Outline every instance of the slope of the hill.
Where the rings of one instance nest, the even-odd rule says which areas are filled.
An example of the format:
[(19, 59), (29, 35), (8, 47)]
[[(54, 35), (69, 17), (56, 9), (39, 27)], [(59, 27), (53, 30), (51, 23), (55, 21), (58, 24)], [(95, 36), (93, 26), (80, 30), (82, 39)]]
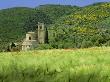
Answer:
[(30, 8), (10, 8), (12, 9), (8, 9), (0, 10), (0, 47), (3, 48), (2, 46), (3, 46), (9, 42), (14, 41), (20, 40), (25, 33), (25, 29), (23, 29), (24, 24), (27, 18), (30, 14), (35, 13), (33, 12), (35, 11)]
[(83, 6), (83, 10), (82, 8), (81, 10), (70, 15), (63, 17), (60, 21), (62, 22), (60, 23), (67, 24), (77, 26), (81, 26), (81, 27), (85, 26), (83, 27), (88, 26), (90, 27), (92, 25), (97, 24), (97, 23), (102, 21), (109, 17), (110, 17), (110, 3), (99, 3), (101, 4), (96, 4), (84, 7)]
[[(48, 24), (53, 22), (53, 21), (57, 19), (54, 19), (63, 15), (65, 15), (71, 13), (73, 10), (78, 9), (70, 6), (60, 6), (60, 4), (57, 8), (57, 5), (42, 5), (44, 6), (39, 6), (39, 7), (34, 9), (30, 8), (26, 8), (22, 7), (12, 8), (8, 9), (0, 10), (0, 20), (1, 18), (0, 23), (0, 46), (4, 46), (6, 44), (13, 41), (15, 42), (21, 40), (27, 31), (33, 30), (34, 29), (35, 31), (36, 27), (37, 22), (41, 22), (48, 23)], [(4, 47), (0, 47), (2, 48)], [(65, 13), (66, 12), (68, 13)]]
[(31, 29), (35, 30), (36, 28), (36, 23), (39, 22), (44, 22), (46, 25), (47, 26), (51, 24), (54, 24), (56, 20), (57, 21), (60, 17), (67, 15), (68, 15), (76, 11), (78, 11), (82, 8), (75, 6), (61, 5), (56, 5), (50, 4), (52, 5), (46, 4), (48, 5), (41, 5), (35, 8), (35, 11), (39, 11), (41, 12), (31, 15), (27, 21), (26, 22), (26, 26), (25, 26), (28, 30)]
[(0, 81), (3, 82), (110, 82), (110, 47), (104, 47), (100, 48), (96, 48), (82, 49), (74, 50), (76, 49), (66, 50), (49, 50), (31, 51), (15, 53), (0, 53)]
[[(42, 5), (38, 7), (33, 9), (31, 8), (14, 8), (2, 10), (0, 10), (0, 44), (1, 48), (5, 47), (4, 45), (10, 42), (14, 41), (14, 42), (18, 41), (22, 39), (26, 32), (34, 29), (35, 31), (36, 25), (36, 24), (38, 21), (43, 22), (50, 25), (48, 29), (52, 29), (54, 30), (49, 30), (49, 41), (50, 45), (54, 48), (79, 48), (83, 47), (100, 46), (106, 45), (106, 46), (110, 45), (110, 27), (109, 29), (110, 23), (109, 25), (110, 19), (109, 21), (110, 15), (110, 4), (109, 2), (107, 3), (101, 3), (95, 4), (88, 6), (80, 8), (80, 7), (73, 6), (55, 5)], [(99, 28), (102, 27), (104, 28)], [(49, 24), (53, 24), (51, 25)]]
[[(32, 27), (26, 24), (30, 24), (29, 22), (27, 23), (27, 21), (30, 21), (30, 17), (33, 16), (34, 18), (36, 14), (37, 16), (35, 17), (40, 17), (35, 20), (37, 21), (42, 20), (46, 23), (46, 21), (49, 21), (49, 18), (45, 18), (47, 17), (46, 14), (45, 14), (42, 12), (38, 10), (37, 12), (35, 9), (29, 8), (25, 8), (19, 7), (21, 8), (15, 8), (5, 9), (0, 11), (0, 20), (1, 18), (0, 23), (0, 48), (4, 48), (5, 46), (6, 45), (10, 43), (11, 42), (16, 42), (22, 40), (24, 38), (25, 34), (27, 31), (32, 31), (30, 30), (34, 28), (30, 28)], [(38, 23), (36, 21), (35, 25)], [(36, 29), (36, 26), (34, 26), (35, 27)]]
[[(110, 26), (109, 28), (110, 23), (108, 22), (110, 22), (109, 17), (110, 19), (110, 3), (96, 3), (98, 4), (94, 4), (89, 6), (84, 7), (79, 11), (74, 12), (73, 14), (61, 17), (59, 20), (57, 20), (55, 25), (51, 26), (52, 28), (53, 26), (54, 32), (55, 32), (50, 40), (54, 40), (53, 41), (49, 41), (53, 44), (52, 45), (58, 48), (66, 48), (70, 47), (68, 48), (75, 47), (79, 48), (82, 47), (86, 47), (97, 46), (110, 45)], [(103, 27), (103, 28), (100, 27), (104, 26)], [(54, 35), (54, 39), (53, 38)]]
[(97, 22), (97, 27), (105, 28), (106, 29), (110, 29), (110, 17), (107, 17), (105, 20), (101, 21), (98, 23)]
[(56, 5), (52, 4), (49, 4), (45, 5), (41, 5), (35, 9), (40, 10), (49, 15), (53, 21), (55, 21), (60, 17), (67, 15), (71, 15), (70, 14), (75, 12), (81, 10), (81, 8), (76, 6), (64, 5)]

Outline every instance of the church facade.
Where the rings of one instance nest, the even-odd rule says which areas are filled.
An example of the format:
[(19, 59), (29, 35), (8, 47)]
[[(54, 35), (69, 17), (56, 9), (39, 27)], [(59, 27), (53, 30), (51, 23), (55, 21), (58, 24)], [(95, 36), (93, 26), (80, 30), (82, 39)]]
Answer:
[(38, 45), (39, 44), (45, 44), (47, 42), (48, 38), (47, 39), (48, 34), (47, 36), (48, 32), (47, 29), (44, 24), (45, 23), (39, 23), (38, 21), (38, 25), (35, 32), (29, 32), (27, 33), (25, 38), (22, 43), (22, 49), (23, 51), (28, 50), (35, 49)]

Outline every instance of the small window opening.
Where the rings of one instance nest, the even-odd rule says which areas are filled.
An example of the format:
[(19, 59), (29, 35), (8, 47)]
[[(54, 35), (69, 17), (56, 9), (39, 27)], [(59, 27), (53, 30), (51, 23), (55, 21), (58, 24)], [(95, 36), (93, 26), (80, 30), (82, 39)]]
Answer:
[(29, 40), (31, 40), (31, 37), (29, 37)]

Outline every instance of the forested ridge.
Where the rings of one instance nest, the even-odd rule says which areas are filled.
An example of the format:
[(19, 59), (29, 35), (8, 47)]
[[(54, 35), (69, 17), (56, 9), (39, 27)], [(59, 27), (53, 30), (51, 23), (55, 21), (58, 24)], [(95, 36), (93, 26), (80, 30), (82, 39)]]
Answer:
[(36, 27), (37, 22), (44, 22), (46, 25), (48, 29), (49, 33), (49, 44), (40, 45), (38, 48), (40, 49), (53, 48), (85, 48), (97, 46), (109, 46), (110, 44), (110, 3), (108, 2), (105, 3), (98, 3), (91, 5), (83, 7), (72, 6), (68, 5), (42, 5), (38, 7), (34, 8), (19, 7), (6, 9), (0, 10), (0, 50), (5, 49), (10, 42), (18, 42), (22, 41), (25, 36), (26, 32), (35, 30), (37, 26)]

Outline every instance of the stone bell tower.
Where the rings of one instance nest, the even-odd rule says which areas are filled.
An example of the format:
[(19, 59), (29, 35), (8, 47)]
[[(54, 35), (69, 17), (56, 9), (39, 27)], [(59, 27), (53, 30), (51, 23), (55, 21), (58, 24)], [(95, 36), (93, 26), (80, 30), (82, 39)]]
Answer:
[(45, 43), (46, 33), (46, 29), (44, 25), (44, 23), (39, 23), (38, 21), (38, 41), (40, 44), (44, 44)]

